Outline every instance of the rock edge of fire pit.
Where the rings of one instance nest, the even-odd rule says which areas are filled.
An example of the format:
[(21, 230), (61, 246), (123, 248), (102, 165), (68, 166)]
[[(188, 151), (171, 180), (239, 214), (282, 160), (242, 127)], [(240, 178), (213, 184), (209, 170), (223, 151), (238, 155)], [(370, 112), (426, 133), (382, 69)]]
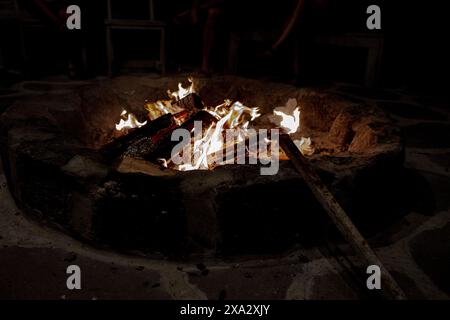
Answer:
[[(112, 138), (114, 125), (123, 108), (142, 118), (145, 113), (143, 106), (144, 101), (164, 98), (165, 91), (184, 79), (172, 78), (150, 79), (143, 77), (123, 77), (103, 82), (96, 86), (76, 90), (70, 94), (37, 96), (17, 101), (1, 116), (2, 142), (2, 154), (11, 190), (19, 206), (40, 220), (56, 224), (75, 236), (95, 244), (108, 245), (122, 249), (139, 249), (145, 252), (161, 252), (168, 255), (179, 255), (192, 252), (237, 253), (277, 252), (285, 250), (310, 236), (314, 239), (325, 224), (318, 205), (289, 162), (281, 162), (279, 173), (274, 176), (260, 176), (258, 166), (234, 165), (219, 167), (212, 171), (170, 172), (156, 167), (151, 175), (135, 172), (121, 173), (103, 162), (96, 149)], [(235, 77), (218, 77), (210, 79), (199, 79), (198, 86), (200, 94), (208, 105), (219, 104), (224, 98), (239, 99), (246, 105), (259, 107), (264, 115), (255, 125), (262, 127), (269, 126), (268, 115), (273, 108), (284, 105), (289, 98), (296, 98), (302, 108), (302, 131), (298, 135), (311, 136), (319, 153), (310, 157), (311, 162), (344, 207), (353, 215), (363, 214), (354, 202), (354, 195), (384, 174), (388, 184), (390, 173), (403, 165), (403, 144), (399, 131), (381, 111), (373, 106), (356, 104), (333, 94), (290, 86)]]

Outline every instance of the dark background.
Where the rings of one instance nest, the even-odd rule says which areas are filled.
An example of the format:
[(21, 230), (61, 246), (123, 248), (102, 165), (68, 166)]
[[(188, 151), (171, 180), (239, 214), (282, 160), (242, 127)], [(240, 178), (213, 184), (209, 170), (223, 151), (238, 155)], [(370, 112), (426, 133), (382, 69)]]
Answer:
[[(384, 229), (368, 240), (392, 267), (393, 275), (413, 299), (441, 299), (450, 296), (449, 258), (450, 230), (449, 206), (450, 118), (448, 103), (449, 71), (448, 28), (448, 11), (444, 1), (405, 1), (307, 0), (308, 6), (294, 31), (277, 50), (270, 50), (292, 13), (297, 0), (262, 1), (226, 0), (218, 5), (222, 11), (213, 31), (215, 39), (211, 59), (211, 69), (213, 76), (231, 72), (227, 68), (231, 35), (247, 37), (237, 54), (239, 61), (235, 74), (265, 80), (293, 83), (299, 86), (317, 86), (314, 91), (327, 93), (330, 88), (349, 99), (355, 98), (358, 103), (377, 106), (389, 115), (404, 135), (405, 170), (380, 174), (369, 190), (359, 190), (356, 194), (362, 208), (360, 222), (365, 222), (372, 233)], [(0, 239), (0, 299), (169, 299), (174, 292), (189, 293), (193, 285), (210, 299), (278, 299), (286, 297), (295, 275), (314, 276), (314, 291), (306, 297), (313, 299), (354, 299), (356, 294), (347, 288), (344, 275), (313, 270), (318, 257), (317, 250), (311, 253), (301, 249), (293, 255), (279, 256), (270, 263), (263, 257), (256, 262), (243, 263), (237, 269), (234, 260), (217, 268), (194, 262), (170, 269), (167, 263), (116, 254), (99, 253), (90, 246), (64, 237), (28, 220), (28, 216), (16, 207), (3, 179), (1, 200)], [(19, 110), (17, 122), (26, 129), (40, 129), (41, 124), (33, 115), (34, 106), (42, 107), (44, 113), (59, 100), (52, 97), (84, 90), (83, 86), (91, 84), (94, 92), (108, 75), (106, 48), (106, 0), (43, 0), (60, 21), (68, 4), (80, 4), (82, 12), (82, 31), (67, 31), (64, 26), (44, 13), (37, 4), (39, 0), (0, 0), (0, 113)], [(200, 11), (199, 23), (193, 24), (189, 16), (175, 20), (176, 14), (191, 9), (192, 1), (155, 0), (155, 19), (166, 23), (167, 77), (178, 73), (201, 74), (203, 38), (208, 12)], [(158, 34), (150, 31), (114, 31), (113, 38), (116, 57), (114, 75), (134, 73), (144, 74), (146, 79), (160, 76), (157, 68), (125, 68), (125, 61), (137, 59), (157, 59), (159, 50)], [(314, 44), (314, 38), (323, 35), (337, 37), (354, 33), (383, 37), (385, 45), (379, 80), (372, 89), (363, 88), (367, 49)], [(147, 19), (146, 0), (113, 0), (114, 16), (118, 18)], [(82, 292), (68, 292), (65, 285), (68, 264), (81, 265), (86, 276)], [(378, 4), (382, 11), (382, 31), (366, 30), (366, 9), (369, 4)], [(235, 217), (244, 211), (233, 208), (245, 194), (239, 194), (237, 199), (224, 198)], [(186, 282), (177, 281), (170, 292), (161, 280), (173, 277), (187, 278)], [(27, 138), (34, 130), (15, 130), (13, 137), (4, 138), (16, 144), (15, 136)], [(34, 148), (39, 156), (47, 154), (45, 140)], [(295, 57), (305, 67), (298, 73), (294, 67)], [(364, 193), (372, 195), (375, 205), (368, 205)], [(19, 16), (15, 10), (14, 3), (19, 2), (23, 10)], [(31, 118), (22, 121), (21, 105)], [(121, 83), (140, 78), (123, 76)], [(292, 202), (286, 201), (283, 205), (285, 213)], [(287, 184), (286, 193), (297, 190)], [(38, 176), (48, 178), (45, 171), (39, 171)], [(87, 81), (67, 81), (71, 79), (95, 79)], [(249, 232), (248, 239), (259, 240)], [(0, 178), (5, 173), (1, 163)], [(141, 183), (136, 187), (148, 191)], [(201, 4), (217, 0), (201, 0)], [(295, 50), (300, 43), (303, 50)], [(329, 265), (328, 257), (323, 263)], [(241, 233), (247, 235), (244, 227)]]
[[(386, 87), (404, 87), (419, 92), (441, 92), (448, 87), (448, 41), (447, 12), (443, 1), (412, 2), (408, 1), (317, 0), (307, 1), (308, 9), (295, 30), (276, 52), (268, 51), (286, 23), (295, 6), (296, 0), (272, 1), (246, 1), (226, 0), (219, 5), (223, 10), (214, 32), (215, 40), (211, 61), (214, 73), (227, 73), (226, 66), (230, 32), (250, 33), (250, 41), (246, 41), (239, 50), (239, 65), (237, 73), (244, 76), (273, 79), (286, 82), (300, 80), (302, 84), (319, 84), (335, 81), (361, 83), (365, 68), (366, 53), (364, 49), (313, 45), (310, 39), (320, 34), (342, 34), (352, 32), (375, 33), (380, 31), (366, 30), (366, 9), (369, 4), (378, 4), (382, 11), (382, 32), (385, 42), (380, 82), (376, 85)], [(46, 77), (50, 75), (69, 73), (68, 61), (73, 61), (77, 70), (73, 76), (80, 78), (88, 78), (106, 74), (106, 59), (105, 36), (106, 1), (64, 0), (47, 1), (49, 7), (57, 14), (70, 4), (79, 4), (82, 11), (82, 31), (68, 31), (54, 23), (36, 4), (34, 0), (17, 0), (26, 16), (38, 20), (40, 26), (24, 25), (17, 16), (13, 0), (0, 0), (0, 65), (3, 82)], [(200, 69), (202, 57), (202, 34), (207, 16), (205, 10), (201, 11), (199, 24), (192, 24), (189, 15), (174, 22), (177, 14), (191, 8), (192, 1), (171, 0), (167, 1), (155, 0), (155, 19), (166, 23), (167, 64), (168, 72), (193, 71)], [(117, 62), (133, 59), (152, 58), (158, 55), (158, 34), (150, 31), (116, 31), (113, 35)], [(113, 0), (113, 16), (119, 18), (147, 19), (147, 0), (120, 1)], [(299, 75), (293, 71), (296, 39), (305, 44), (306, 49), (301, 61), (306, 66)], [(21, 53), (20, 30), (21, 26), (28, 57), (25, 62)], [(258, 39), (259, 34), (273, 33), (266, 38)], [(127, 72), (121, 69), (116, 72)]]

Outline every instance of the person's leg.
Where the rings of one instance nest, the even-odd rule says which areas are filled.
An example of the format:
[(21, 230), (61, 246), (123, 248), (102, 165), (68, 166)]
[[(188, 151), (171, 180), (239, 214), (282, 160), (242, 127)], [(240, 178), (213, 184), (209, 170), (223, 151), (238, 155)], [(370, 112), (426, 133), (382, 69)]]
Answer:
[(211, 56), (214, 45), (214, 41), (216, 36), (216, 29), (219, 19), (219, 18), (223, 11), (221, 8), (210, 8), (207, 12), (207, 19), (204, 27), (203, 34), (202, 64), (201, 71), (207, 74), (211, 73), (212, 69), (211, 62)]

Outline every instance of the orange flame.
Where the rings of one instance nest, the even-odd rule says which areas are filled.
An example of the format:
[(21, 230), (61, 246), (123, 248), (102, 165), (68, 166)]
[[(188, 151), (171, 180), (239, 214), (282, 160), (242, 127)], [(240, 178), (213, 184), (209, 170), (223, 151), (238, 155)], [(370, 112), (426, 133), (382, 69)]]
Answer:
[(187, 146), (183, 152), (192, 152), (193, 156), (193, 160), (192, 164), (181, 164), (175, 168), (181, 171), (186, 171), (200, 169), (211, 169), (214, 165), (217, 159), (216, 154), (227, 148), (226, 142), (230, 143), (229, 141), (225, 141), (223, 136), (226, 129), (232, 129), (236, 130), (238, 138), (238, 142), (242, 142), (247, 136), (249, 123), (259, 116), (258, 108), (248, 108), (238, 101), (230, 105), (230, 101), (225, 101), (224, 103), (214, 108), (207, 108), (205, 109), (217, 118), (218, 122), (209, 126), (201, 139), (194, 139), (193, 146)]
[(123, 110), (121, 114), (122, 119), (120, 119), (119, 123), (115, 125), (117, 131), (120, 131), (124, 129), (135, 128), (140, 127), (146, 124), (148, 122), (146, 121), (142, 122), (142, 123), (137, 120), (135, 116), (131, 113), (130, 112), (125, 120), (124, 118), (127, 114), (127, 110)]
[(178, 85), (178, 91), (170, 92), (172, 91), (168, 90), (168, 94), (170, 98), (174, 98), (176, 100), (180, 100), (190, 94), (196, 92), (194, 83), (193, 78), (189, 77), (188, 80), (190, 84), (188, 88), (184, 88), (180, 82)]
[(293, 112), (292, 115), (283, 113), (284, 112), (274, 110), (274, 114), (283, 118), (280, 122), (280, 127), (284, 129), (286, 133), (291, 134), (296, 133), (300, 126), (300, 110), (298, 106)]
[[(261, 115), (258, 108), (249, 108), (238, 101), (234, 102), (226, 99), (223, 103), (215, 107), (205, 107), (205, 110), (215, 117), (218, 121), (204, 130), (203, 136), (199, 138), (194, 137), (192, 144), (186, 147), (181, 153), (189, 152), (192, 156), (192, 163), (175, 166), (172, 159), (158, 159), (166, 167), (171, 166), (178, 170), (183, 171), (202, 169), (210, 169), (219, 164), (223, 164), (227, 161), (222, 161), (222, 163), (216, 163), (217, 158), (216, 155), (224, 151), (228, 152), (228, 148), (232, 143), (233, 149), (236, 141), (230, 142), (224, 137), (228, 129), (233, 129), (237, 138), (237, 144), (244, 141), (251, 136), (249, 128), (250, 124)], [(145, 107), (149, 113), (148, 115), (151, 121), (167, 113), (176, 114), (184, 110), (175, 103), (190, 94), (196, 92), (195, 84), (192, 78), (189, 78), (190, 85), (185, 88), (180, 82), (178, 85), (178, 90), (173, 92), (168, 89), (169, 100), (162, 100), (154, 102), (146, 102)], [(301, 109), (297, 104), (296, 99), (289, 99), (286, 106), (276, 108), (271, 120), (275, 125), (280, 127), (289, 134), (296, 134), (300, 129), (300, 121)], [(127, 111), (125, 110), (121, 114), (122, 118), (116, 126), (116, 130), (139, 127), (146, 124), (146, 121), (142, 123), (138, 122), (134, 115), (129, 113), (126, 119)], [(299, 140), (293, 141), (304, 155), (310, 155), (314, 153), (314, 149), (310, 138), (303, 137)], [(265, 139), (267, 143), (271, 141), (269, 139)]]
[[(301, 110), (297, 103), (297, 99), (288, 99), (286, 105), (281, 107), (276, 108), (273, 112), (276, 117), (272, 117), (271, 120), (274, 124), (282, 128), (286, 133), (291, 135), (297, 133), (301, 129), (300, 122)], [(304, 155), (312, 155), (314, 152), (314, 147), (313, 149), (311, 138), (307, 138), (301, 137), (301, 140), (294, 140), (295, 144), (302, 153)], [(281, 120), (278, 118), (281, 117)]]

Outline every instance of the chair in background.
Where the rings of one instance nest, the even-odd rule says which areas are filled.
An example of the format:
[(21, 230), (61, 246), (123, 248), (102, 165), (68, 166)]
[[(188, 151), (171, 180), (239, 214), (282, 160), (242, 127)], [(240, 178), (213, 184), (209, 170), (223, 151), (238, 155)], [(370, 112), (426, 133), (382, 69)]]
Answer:
[(165, 23), (160, 21), (155, 20), (153, 0), (149, 0), (149, 16), (147, 20), (141, 19), (113, 19), (112, 0), (107, 0), (107, 19), (105, 19), (106, 31), (106, 40), (107, 60), (108, 76), (113, 76), (114, 58), (114, 48), (112, 36), (112, 30), (145, 30), (156, 31), (160, 33), (159, 42), (159, 60), (153, 60), (141, 61), (140, 63), (134, 62), (129, 66), (136, 67), (143, 67), (154, 66), (160, 70), (161, 74), (165, 73), (166, 64), (165, 57)]

